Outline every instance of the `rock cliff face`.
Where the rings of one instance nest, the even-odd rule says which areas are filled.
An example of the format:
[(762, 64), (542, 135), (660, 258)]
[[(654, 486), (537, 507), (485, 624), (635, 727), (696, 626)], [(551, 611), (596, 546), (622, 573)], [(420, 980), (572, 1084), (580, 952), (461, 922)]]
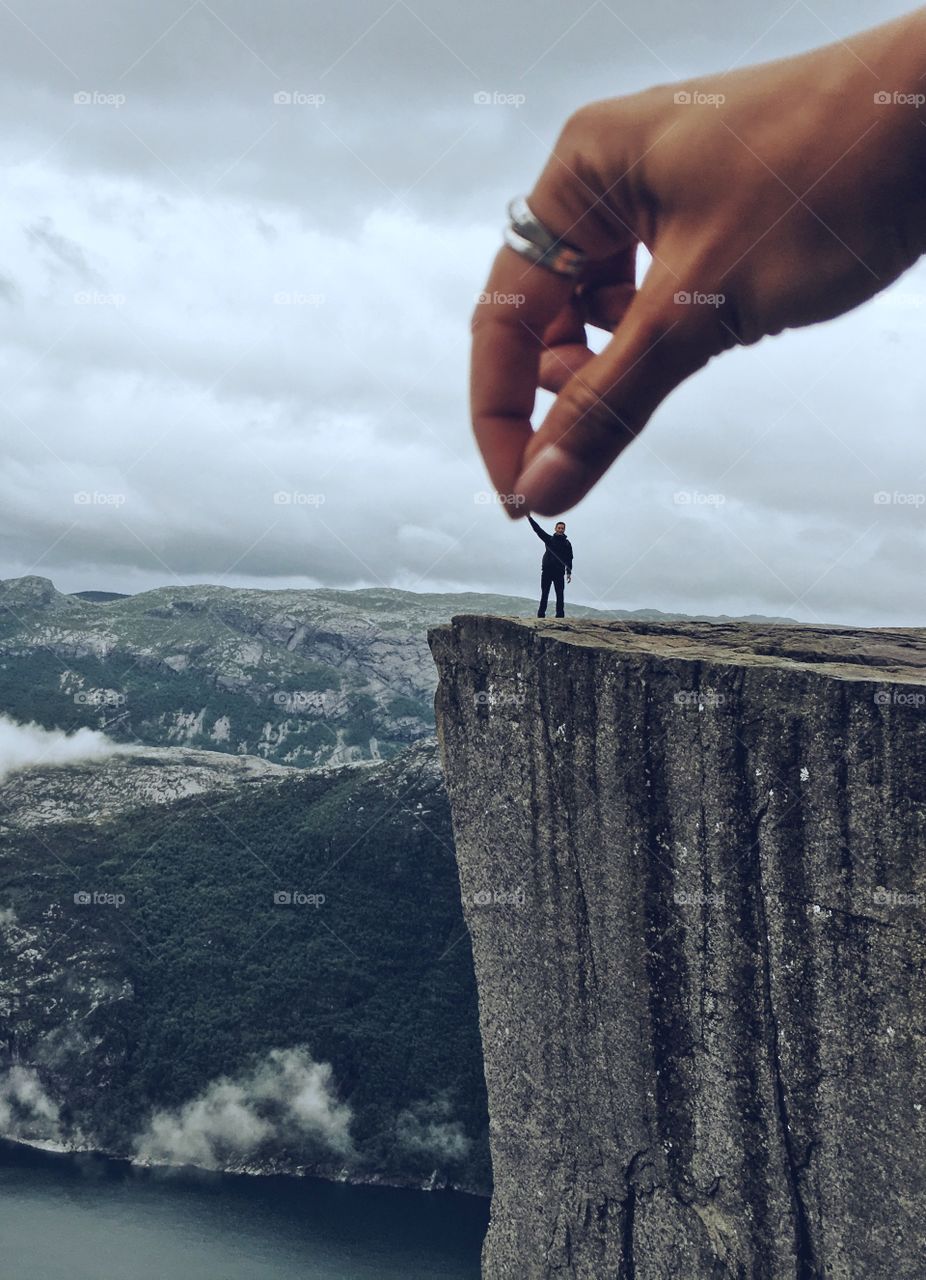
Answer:
[(620, 1279), (921, 1277), (926, 1255), (926, 1179), (923, 962), (926, 913), (926, 632), (728, 625), (557, 622), (462, 615), (428, 633), (440, 678), (435, 702), (464, 903), (474, 949), (489, 1105), (495, 1192), (483, 1263), (489, 1279), (561, 1276)]

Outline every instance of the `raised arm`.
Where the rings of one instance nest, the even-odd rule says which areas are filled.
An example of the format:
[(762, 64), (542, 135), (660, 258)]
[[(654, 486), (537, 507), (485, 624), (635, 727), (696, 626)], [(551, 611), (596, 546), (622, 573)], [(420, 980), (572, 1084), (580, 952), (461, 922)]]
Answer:
[(528, 519), (531, 526), (544, 543), (548, 545), (552, 535), (547, 534), (534, 520), (529, 514)]

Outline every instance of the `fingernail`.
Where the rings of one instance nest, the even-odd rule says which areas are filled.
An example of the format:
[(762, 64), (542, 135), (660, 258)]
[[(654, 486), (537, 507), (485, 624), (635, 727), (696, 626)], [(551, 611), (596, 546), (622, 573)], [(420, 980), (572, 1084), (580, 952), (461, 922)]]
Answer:
[(557, 445), (550, 445), (540, 452), (521, 475), (516, 485), (516, 492), (523, 497), (525, 509), (537, 511), (541, 514), (555, 514), (570, 506), (583, 495), (587, 482), (587, 470), (580, 461)]

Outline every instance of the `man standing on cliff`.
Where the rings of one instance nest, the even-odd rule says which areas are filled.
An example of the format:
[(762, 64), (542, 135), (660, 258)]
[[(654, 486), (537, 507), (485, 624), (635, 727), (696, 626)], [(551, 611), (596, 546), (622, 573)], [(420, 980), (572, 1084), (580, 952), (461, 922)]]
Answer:
[(546, 610), (551, 583), (554, 587), (556, 599), (556, 617), (564, 617), (564, 580), (571, 582), (571, 574), (573, 562), (573, 553), (571, 542), (567, 539), (565, 521), (556, 522), (553, 535), (548, 534), (528, 515), (530, 525), (545, 544), (545, 550), (542, 561), (541, 584), (541, 598), (537, 616), (541, 618), (546, 616)]

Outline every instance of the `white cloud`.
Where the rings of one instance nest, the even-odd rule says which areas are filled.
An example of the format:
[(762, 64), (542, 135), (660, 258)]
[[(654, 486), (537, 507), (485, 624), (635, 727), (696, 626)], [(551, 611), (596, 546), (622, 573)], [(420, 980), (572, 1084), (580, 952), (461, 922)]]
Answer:
[(396, 1134), (400, 1145), (409, 1151), (424, 1154), (435, 1159), (457, 1161), (464, 1159), (469, 1153), (472, 1144), (465, 1132), (462, 1122), (452, 1119), (449, 1101), (445, 1096), (427, 1101), (421, 1101), (397, 1115)]
[[(579, 19), (538, 27), (521, 1), (473, 12), (436, 0), (423, 23), (411, 7), (361, 0), (311, 26), (291, 0), (269, 0), (266, 19), (241, 2), (181, 9), (154, 0), (114, 27), (102, 0), (82, 5), (79, 23), (63, 0), (35, 0), (28, 30), (8, 16), (0, 49), (0, 154), (9, 176), (0, 241), (0, 359), (7, 427), (0, 485), (1, 577), (42, 572), (64, 591), (92, 587), (134, 591), (181, 580), (264, 586), (321, 585), (533, 592), (538, 574), (536, 540), (495, 506), (473, 504), (488, 485), (467, 424), (468, 316), (499, 242), (507, 197), (531, 186), (567, 112), (583, 101), (804, 49), (867, 25), (871, 15), (859, 0), (793, 6), (771, 27), (759, 8), (718, 0), (709, 16), (673, 0), (591, 8)], [(713, 612), (787, 613), (806, 620), (919, 622), (918, 575), (924, 549), (923, 508), (897, 502), (874, 510), (873, 493), (926, 489), (920, 418), (926, 379), (919, 357), (926, 269), (917, 267), (880, 302), (838, 322), (723, 356), (668, 401), (643, 437), (569, 518), (577, 558), (571, 598), (591, 605)], [(683, 487), (725, 494), (724, 506), (678, 508), (673, 494)], [(325, 93), (321, 108), (280, 107), (271, 100), (279, 89)], [(474, 105), (478, 89), (525, 96), (518, 110)], [(125, 94), (121, 108), (73, 104), (77, 89)], [(279, 491), (325, 499), (273, 503)]]
[(103, 733), (84, 727), (72, 733), (46, 729), (32, 722), (24, 724), (15, 721), (5, 714), (0, 714), (0, 780), (14, 770), (35, 766), (53, 767), (87, 761), (104, 759), (114, 754), (131, 754), (133, 748), (116, 744)]
[(273, 1050), (251, 1071), (212, 1082), (201, 1094), (174, 1111), (157, 1112), (135, 1143), (136, 1158), (147, 1163), (175, 1165), (187, 1164), (216, 1169), (257, 1156), (262, 1146), (298, 1145), (298, 1139), (308, 1139), (347, 1159), (352, 1153), (350, 1108), (336, 1100), (330, 1064), (315, 1062), (304, 1046), (283, 1050)]
[(0, 1074), (0, 1136), (19, 1139), (53, 1141), (59, 1138), (59, 1107), (47, 1093), (34, 1069), (16, 1064)]

